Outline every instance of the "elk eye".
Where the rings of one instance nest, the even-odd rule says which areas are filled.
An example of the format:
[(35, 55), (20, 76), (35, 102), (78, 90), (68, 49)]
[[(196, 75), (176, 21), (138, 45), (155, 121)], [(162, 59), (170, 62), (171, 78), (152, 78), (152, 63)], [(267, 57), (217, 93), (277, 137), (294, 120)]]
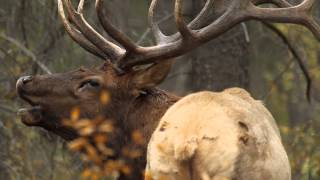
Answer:
[(100, 87), (100, 83), (96, 81), (92, 80), (91, 80), (87, 82), (87, 84), (93, 87)]
[(99, 88), (100, 87), (100, 83), (96, 80), (86, 80), (88, 81), (84, 81), (80, 86), (79, 89), (82, 90), (86, 88)]

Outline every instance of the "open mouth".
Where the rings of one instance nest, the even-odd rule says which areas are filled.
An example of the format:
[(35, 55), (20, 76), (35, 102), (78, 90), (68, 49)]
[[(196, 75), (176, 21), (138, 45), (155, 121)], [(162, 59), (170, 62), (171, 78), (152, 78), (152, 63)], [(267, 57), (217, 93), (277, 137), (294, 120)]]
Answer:
[(25, 89), (26, 84), (30, 82), (32, 80), (32, 76), (28, 76), (19, 78), (16, 84), (17, 94), (18, 92), (19, 97), (29, 104), (30, 104), (30, 107), (28, 108), (23, 108), (19, 109), (17, 114), (21, 117), (21, 122), (28, 126), (36, 126), (41, 124), (43, 113), (42, 107), (37, 104), (31, 100), (26, 95), (27, 93)]
[(42, 116), (43, 112), (41, 106), (33, 106), (29, 108), (22, 108), (18, 110), (18, 116), (22, 117), (21, 118), (22, 123), (23, 123), (28, 126), (36, 126), (41, 124), (43, 115)]

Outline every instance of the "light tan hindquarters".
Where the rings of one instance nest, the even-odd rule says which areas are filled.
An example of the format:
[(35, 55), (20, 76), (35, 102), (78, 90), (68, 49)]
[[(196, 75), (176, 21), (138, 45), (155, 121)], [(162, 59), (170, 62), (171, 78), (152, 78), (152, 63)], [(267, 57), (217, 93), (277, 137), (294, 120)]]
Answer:
[(148, 146), (147, 163), (146, 171), (149, 176), (156, 180), (217, 180), (224, 179), (253, 180), (257, 179), (278, 180), (285, 180), (290, 179), (290, 168), (287, 156), (280, 139), (279, 133), (274, 120), (270, 114), (260, 102), (253, 100), (246, 91), (238, 88), (232, 88), (219, 93), (207, 92), (202, 92), (189, 95), (183, 98), (169, 109), (161, 120), (157, 128), (153, 134)]

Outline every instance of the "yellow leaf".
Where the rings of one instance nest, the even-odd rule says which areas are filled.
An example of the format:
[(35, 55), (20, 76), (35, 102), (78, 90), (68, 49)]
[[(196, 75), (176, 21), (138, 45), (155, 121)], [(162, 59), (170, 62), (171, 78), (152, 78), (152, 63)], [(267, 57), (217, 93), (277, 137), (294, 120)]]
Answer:
[(99, 164), (101, 163), (101, 160), (98, 155), (96, 150), (92, 145), (88, 144), (84, 147), (86, 148), (86, 152), (88, 156), (88, 158), (94, 162), (94, 163)]
[(113, 123), (107, 122), (105, 122), (99, 126), (99, 132), (108, 133), (109, 133), (113, 132), (114, 128), (112, 124)]
[(80, 109), (78, 107), (74, 107), (71, 111), (70, 117), (72, 122), (74, 122), (78, 120), (80, 116)]
[(91, 176), (92, 174), (91, 170), (89, 169), (85, 169), (81, 174), (81, 175), (83, 178), (87, 178)]
[(98, 172), (96, 172), (91, 175), (91, 180), (99, 180), (99, 179), (101, 176), (102, 175)]
[(87, 139), (83, 138), (79, 138), (77, 139), (76, 139), (72, 141), (68, 144), (69, 149), (73, 151), (80, 151), (87, 143), (88, 142)]
[(73, 126), (75, 129), (79, 129), (84, 128), (90, 126), (91, 126), (92, 122), (89, 120), (79, 120), (81, 121), (77, 121)]
[(143, 136), (141, 132), (137, 130), (135, 130), (132, 134), (132, 139), (135, 144), (142, 145), (145, 143), (144, 140)]
[(103, 144), (99, 143), (98, 145), (97, 143), (97, 146), (100, 152), (104, 155), (109, 156), (113, 156), (114, 155), (114, 151), (110, 148), (107, 147)]
[(107, 135), (103, 134), (98, 134), (94, 136), (94, 139), (97, 144), (103, 144), (107, 142), (108, 140), (108, 139)]
[(100, 101), (103, 105), (107, 105), (109, 103), (110, 99), (110, 93), (106, 91), (102, 91), (100, 97)]
[(85, 127), (81, 129), (78, 131), (81, 136), (88, 136), (92, 135), (95, 131), (95, 127), (91, 126), (86, 126), (88, 127)]
[(128, 165), (123, 165), (121, 168), (121, 172), (122, 172), (126, 175), (130, 175), (132, 172), (131, 166), (130, 168)]
[(290, 130), (288, 126), (282, 126), (280, 127), (281, 131), (285, 134), (288, 134)]

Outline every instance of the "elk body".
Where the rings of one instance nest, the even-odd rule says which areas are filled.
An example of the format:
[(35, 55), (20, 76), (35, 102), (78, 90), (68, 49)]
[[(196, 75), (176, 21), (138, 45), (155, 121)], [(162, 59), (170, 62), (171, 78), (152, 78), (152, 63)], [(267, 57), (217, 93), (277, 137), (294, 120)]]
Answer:
[[(107, 119), (111, 119), (119, 129), (114, 140), (113, 145), (120, 148), (128, 144), (128, 134), (134, 130), (140, 130), (144, 135), (144, 139), (148, 142), (160, 119), (170, 106), (179, 100), (180, 98), (155, 87), (164, 80), (170, 69), (172, 63), (171, 59), (181, 55), (217, 37), (241, 22), (252, 19), (273, 22), (301, 24), (311, 30), (316, 37), (320, 40), (320, 27), (310, 14), (316, 0), (306, 0), (295, 6), (284, 0), (208, 0), (199, 14), (189, 23), (185, 22), (182, 15), (182, 0), (175, 0), (174, 18), (179, 32), (169, 36), (164, 34), (160, 29), (154, 18), (158, 0), (152, 0), (149, 12), (149, 20), (157, 45), (148, 47), (143, 47), (136, 44), (128, 37), (118, 30), (104, 15), (102, 0), (96, 0), (96, 9), (99, 21), (106, 32), (114, 41), (109, 40), (100, 34), (87, 22), (83, 12), (84, 0), (80, 0), (77, 10), (73, 6), (71, 0), (57, 0), (59, 13), (64, 26), (71, 38), (86, 50), (106, 61), (100, 68), (92, 69), (81, 68), (78, 70), (60, 74), (22, 77), (17, 81), (17, 91), (20, 97), (29, 103), (33, 107), (21, 111), (23, 122), (28, 125), (42, 127), (57, 134), (67, 140), (71, 140), (79, 136), (77, 132), (61, 123), (63, 119), (69, 119), (71, 108), (78, 107), (81, 113), (81, 118), (93, 118), (101, 115)], [(141, 157), (136, 166), (138, 170), (136, 175), (132, 175), (136, 179), (140, 179), (141, 173), (145, 166), (145, 157)], [(101, 104), (99, 97), (104, 90), (111, 94), (109, 105)], [(267, 125), (268, 133), (273, 138), (279, 138), (271, 122)], [(231, 98), (229, 103), (235, 106), (230, 106), (230, 111), (234, 111), (242, 105)], [(217, 12), (216, 17), (212, 23), (207, 22), (208, 16), (212, 10)], [(249, 129), (248, 134), (252, 133), (250, 127), (261, 126), (255, 121), (246, 122)], [(266, 3), (274, 4), (278, 8), (263, 8), (258, 5)], [(235, 131), (230, 138), (235, 138), (239, 129), (236, 122), (232, 127)], [(255, 111), (261, 108), (261, 104), (257, 103), (249, 111)], [(236, 148), (235, 152), (240, 159), (249, 157), (240, 155)], [(235, 175), (243, 173), (244, 169), (239, 168)], [(268, 115), (260, 115), (262, 117), (271, 119)], [(278, 148), (282, 149), (282, 145), (278, 141)], [(236, 144), (235, 139), (230, 139), (234, 145)], [(212, 166), (216, 163), (212, 159)], [(278, 163), (282, 163), (281, 157)], [(211, 177), (211, 171), (207, 174)], [(249, 145), (253, 141), (249, 140)]]
[(146, 173), (154, 179), (181, 180), (221, 180), (226, 179), (249, 180), (255, 180), (259, 179), (268, 180), (286, 180), (291, 179), (291, 173), (288, 158), (282, 144), (279, 132), (276, 124), (272, 116), (261, 102), (254, 100), (245, 90), (237, 88), (231, 88), (219, 93), (209, 92), (194, 93), (183, 98), (168, 109), (152, 136), (148, 146)]

